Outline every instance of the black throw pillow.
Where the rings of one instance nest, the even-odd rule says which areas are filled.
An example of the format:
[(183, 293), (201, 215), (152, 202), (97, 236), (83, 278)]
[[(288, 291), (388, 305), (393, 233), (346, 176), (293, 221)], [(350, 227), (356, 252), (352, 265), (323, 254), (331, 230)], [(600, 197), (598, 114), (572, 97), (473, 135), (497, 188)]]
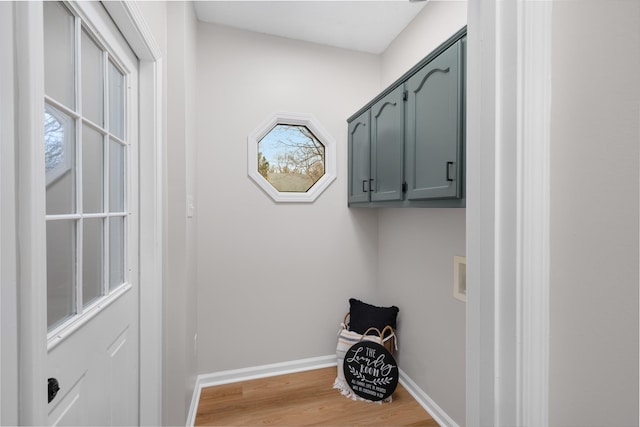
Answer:
[(379, 307), (368, 304), (354, 298), (350, 298), (350, 312), (349, 329), (360, 334), (364, 334), (369, 327), (374, 327), (381, 331), (383, 330), (385, 326), (390, 325), (395, 331), (396, 327), (396, 320), (399, 308), (395, 306), (387, 307)]

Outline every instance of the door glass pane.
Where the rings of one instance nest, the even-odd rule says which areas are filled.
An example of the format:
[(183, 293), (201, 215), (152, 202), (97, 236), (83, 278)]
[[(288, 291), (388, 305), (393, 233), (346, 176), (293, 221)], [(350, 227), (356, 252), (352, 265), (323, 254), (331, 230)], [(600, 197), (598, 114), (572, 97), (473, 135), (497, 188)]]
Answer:
[(74, 18), (60, 2), (44, 2), (44, 44), (45, 66), (45, 93), (59, 102), (72, 109), (75, 108), (75, 89)]
[(76, 294), (75, 290), (76, 276), (76, 259), (75, 255), (76, 245), (75, 221), (71, 220), (47, 221), (47, 322), (49, 329), (56, 326), (76, 312)]
[(104, 102), (103, 61), (103, 52), (94, 42), (88, 34), (83, 29), (81, 38), (82, 78), (82, 115), (100, 126), (104, 125), (103, 115), (104, 117)]
[(109, 260), (110, 264), (109, 269), (110, 273), (109, 288), (111, 290), (124, 283), (124, 217), (112, 217), (108, 220), (110, 221), (109, 230)]
[(50, 105), (46, 105), (44, 116), (44, 130), (46, 189), (46, 214), (64, 214), (75, 213), (75, 120)]
[(109, 131), (122, 140), (125, 138), (124, 133), (124, 75), (109, 61)]
[(103, 135), (86, 125), (83, 125), (83, 137), (82, 144), (83, 148), (82, 155), (83, 201), (83, 208), (85, 213), (94, 213), (103, 211), (104, 184), (104, 162)]
[(103, 218), (83, 219), (83, 270), (82, 275), (83, 305), (85, 306), (102, 294), (103, 272)]
[(109, 177), (110, 181), (110, 212), (124, 212), (124, 193), (125, 171), (125, 147), (116, 141), (110, 140), (110, 173)]

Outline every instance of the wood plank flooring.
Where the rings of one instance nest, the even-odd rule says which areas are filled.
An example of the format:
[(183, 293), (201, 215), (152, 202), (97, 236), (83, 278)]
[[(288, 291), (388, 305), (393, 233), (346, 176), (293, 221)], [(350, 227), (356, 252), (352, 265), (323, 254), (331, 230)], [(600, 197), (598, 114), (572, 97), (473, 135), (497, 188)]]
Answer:
[(205, 388), (202, 390), (194, 425), (230, 426), (439, 426), (432, 418), (399, 383), (391, 403), (377, 403), (354, 401), (341, 395), (339, 391), (332, 388), (336, 373), (336, 367), (315, 370)]

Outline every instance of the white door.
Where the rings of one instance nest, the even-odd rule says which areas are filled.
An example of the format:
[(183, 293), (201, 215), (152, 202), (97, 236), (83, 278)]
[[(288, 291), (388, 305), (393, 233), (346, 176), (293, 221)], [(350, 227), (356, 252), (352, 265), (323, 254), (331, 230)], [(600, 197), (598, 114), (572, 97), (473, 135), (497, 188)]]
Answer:
[(45, 374), (60, 388), (48, 404), (48, 425), (139, 425), (139, 327), (137, 149), (138, 61), (102, 5), (97, 2), (62, 3), (44, 2), (44, 143), (46, 186), (47, 361)]

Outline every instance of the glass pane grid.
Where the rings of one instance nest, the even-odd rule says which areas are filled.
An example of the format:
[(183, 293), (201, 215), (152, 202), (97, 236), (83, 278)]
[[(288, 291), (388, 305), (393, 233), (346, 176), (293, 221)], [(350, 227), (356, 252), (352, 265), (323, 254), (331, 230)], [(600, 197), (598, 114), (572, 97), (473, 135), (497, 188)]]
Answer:
[[(66, 50), (45, 42), (48, 58), (45, 62), (45, 75), (57, 73), (55, 77), (64, 79), (72, 90), (62, 92), (54, 89), (64, 84), (47, 79), (45, 102), (45, 168), (47, 176), (47, 230), (47, 240), (48, 322), (50, 333), (59, 330), (126, 282), (127, 223), (126, 200), (126, 120), (125, 101), (126, 75), (86, 27), (61, 2), (45, 6), (45, 30), (47, 34), (56, 32), (62, 24), (66, 25)], [(69, 57), (64, 71), (56, 61)], [(60, 49), (67, 53), (61, 59), (56, 56)], [(52, 40), (60, 45), (62, 36)], [(64, 251), (56, 251), (62, 242)], [(61, 191), (66, 192), (64, 197), (59, 196)]]
[(83, 115), (98, 125), (104, 124), (104, 91), (105, 87), (103, 73), (104, 75), (104, 52), (83, 27), (81, 39), (81, 51), (82, 83), (80, 88), (82, 93), (82, 104)]
[(81, 117), (82, 122), (85, 126), (89, 127), (99, 133), (103, 135), (109, 134), (105, 127), (101, 126), (90, 120), (85, 117)]
[(82, 183), (83, 213), (90, 213), (103, 212), (105, 204), (104, 195), (104, 190), (106, 183), (104, 177), (106, 170), (105, 166), (106, 158), (105, 160), (104, 136), (85, 125), (83, 127), (82, 140)]
[(83, 232), (83, 251), (82, 302), (84, 308), (94, 300), (103, 295), (104, 273), (104, 268), (103, 264), (104, 256), (104, 247), (103, 243), (104, 237), (104, 220), (99, 218), (92, 219), (84, 219)]
[(109, 132), (122, 140), (125, 140), (124, 128), (125, 130), (125, 85), (124, 87), (125, 80), (124, 75), (118, 68), (110, 58), (109, 63), (109, 79), (108, 83), (109, 87), (109, 113)]
[(47, 222), (47, 308), (47, 325), (52, 328), (64, 322), (77, 313), (76, 300), (76, 279), (75, 275), (76, 265), (76, 221), (72, 220)]
[(126, 146), (121, 144), (118, 142), (111, 139), (109, 146), (110, 153), (109, 154), (109, 210), (112, 212), (125, 212), (126, 207), (125, 204), (126, 196), (125, 198), (126, 165)]
[(45, 104), (44, 121), (45, 168), (46, 184), (46, 214), (68, 214), (76, 211), (76, 193), (74, 189), (77, 172), (77, 156), (75, 143), (76, 135), (76, 122), (71, 116), (49, 104)]
[(74, 81), (77, 73), (75, 18), (61, 2), (45, 2), (43, 6), (44, 22), (45, 90), (46, 94), (57, 100), (62, 104), (72, 109), (76, 108), (76, 89)]

